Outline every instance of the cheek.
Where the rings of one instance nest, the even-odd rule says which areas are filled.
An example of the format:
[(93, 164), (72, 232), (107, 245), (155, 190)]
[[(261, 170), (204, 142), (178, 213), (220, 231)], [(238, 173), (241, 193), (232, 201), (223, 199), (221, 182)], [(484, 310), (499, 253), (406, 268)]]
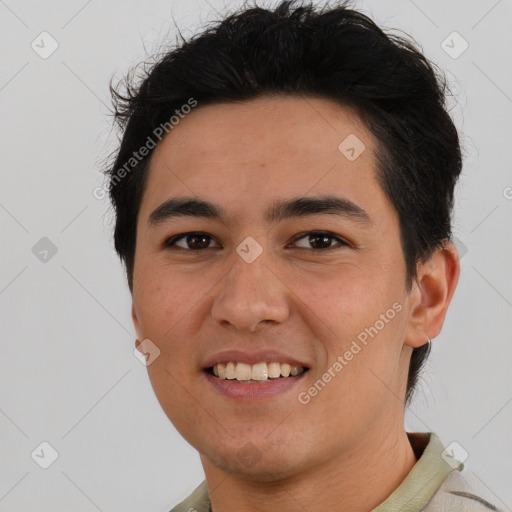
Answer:
[(193, 398), (201, 395), (190, 387), (190, 383), (183, 374), (183, 369), (181, 364), (172, 364), (174, 357), (169, 357), (170, 353), (163, 354), (148, 367), (148, 376), (157, 399), (162, 409), (172, 423), (185, 439), (192, 443), (195, 439), (188, 437), (204, 422), (202, 410), (198, 408), (198, 400)]
[(332, 272), (328, 280), (308, 277), (301, 280), (300, 296), (308, 306), (303, 311), (310, 311), (309, 316), (317, 321), (316, 334), (326, 351), (329, 366), (340, 356), (347, 360), (347, 365), (342, 372), (350, 382), (373, 377), (369, 372), (370, 367), (376, 373), (394, 371), (400, 352), (406, 322), (402, 276), (397, 276), (391, 272), (379, 273), (378, 271), (373, 273), (353, 267), (341, 269)]
[[(168, 281), (162, 278), (162, 273), (152, 271), (151, 276), (140, 274), (135, 282), (133, 299), (138, 315), (140, 329), (140, 334), (144, 339), (148, 339), (158, 347), (159, 355), (148, 368), (148, 373), (157, 396), (161, 394), (164, 383), (171, 384), (165, 392), (172, 396), (175, 388), (173, 377), (180, 379), (180, 372), (184, 369), (175, 362), (180, 359), (186, 361), (191, 359), (183, 352), (188, 345), (178, 341), (184, 337), (178, 336), (177, 329), (180, 325), (180, 320), (185, 316), (188, 302), (177, 290), (176, 283), (172, 286)], [(170, 371), (171, 375), (166, 375), (166, 371)]]
[(148, 266), (136, 276), (134, 290), (134, 295), (146, 334), (160, 335), (171, 330), (197, 306), (205, 296), (210, 287), (195, 274), (187, 272), (177, 272), (164, 265), (153, 264)]
[(303, 273), (296, 283), (295, 288), (299, 297), (308, 307), (314, 313), (327, 324), (337, 333), (343, 338), (343, 333), (352, 333), (365, 328), (369, 321), (379, 319), (379, 313), (383, 313), (393, 305), (395, 293), (383, 279), (371, 274), (366, 270), (352, 266), (345, 266), (333, 268), (328, 274), (323, 275)]
[(194, 401), (190, 399), (189, 389), (192, 375), (197, 371), (194, 356), (198, 350), (193, 321), (201, 305), (201, 299), (206, 294), (193, 283), (198, 279), (175, 272), (171, 273), (168, 268), (151, 265), (151, 272), (140, 273), (138, 277), (136, 298), (139, 313), (142, 318), (143, 334), (145, 338), (149, 338), (160, 350), (159, 356), (147, 368), (149, 377), (156, 396), (169, 419), (180, 429), (185, 429), (189, 417), (193, 417), (197, 414), (193, 410)]

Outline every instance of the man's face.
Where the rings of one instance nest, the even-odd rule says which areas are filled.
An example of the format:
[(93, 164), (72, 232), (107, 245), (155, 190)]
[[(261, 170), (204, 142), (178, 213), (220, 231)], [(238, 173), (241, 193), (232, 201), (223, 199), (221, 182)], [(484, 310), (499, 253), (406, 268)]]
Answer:
[[(151, 382), (162, 408), (183, 437), (200, 452), (203, 463), (265, 479), (283, 477), (355, 449), (383, 428), (403, 428), (403, 398), (411, 348), (406, 345), (412, 298), (406, 292), (405, 269), (397, 214), (375, 179), (375, 140), (353, 111), (325, 99), (272, 96), (241, 103), (199, 106), (184, 118), (155, 149), (138, 218), (133, 287), (133, 316), (139, 340), (149, 339), (161, 353), (148, 367)], [(302, 199), (315, 200), (329, 196), (345, 201), (339, 210), (293, 212), (269, 219), (266, 213), (277, 203)], [(170, 207), (150, 216), (165, 201), (183, 198), (207, 201), (222, 209), (222, 218), (192, 215), (170, 215)], [(287, 364), (306, 367), (305, 373), (250, 383), (216, 377), (211, 367), (226, 362), (268, 364), (235, 368), (239, 378), (265, 378), (265, 371), (286, 373)], [(182, 233), (197, 233), (169, 245), (165, 242)]]

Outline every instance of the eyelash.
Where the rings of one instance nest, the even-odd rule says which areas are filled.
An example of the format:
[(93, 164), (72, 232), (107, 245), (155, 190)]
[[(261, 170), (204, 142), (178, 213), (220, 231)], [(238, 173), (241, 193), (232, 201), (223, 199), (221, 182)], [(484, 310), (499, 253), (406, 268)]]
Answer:
[[(294, 243), (309, 236), (316, 235), (336, 240), (340, 244), (338, 247), (316, 248), (306, 249), (308, 248), (299, 248), (299, 250), (314, 251), (316, 252), (333, 250), (345, 246), (351, 246), (348, 242), (331, 232), (325, 231), (309, 231), (296, 236), (292, 243)], [(167, 249), (173, 247), (175, 243), (190, 236), (195, 235), (204, 236), (213, 239), (212, 235), (202, 232), (188, 232), (180, 234), (174, 236), (165, 241), (164, 245)], [(181, 247), (177, 248), (190, 252), (197, 252), (213, 248), (209, 247), (198, 249), (185, 249)]]

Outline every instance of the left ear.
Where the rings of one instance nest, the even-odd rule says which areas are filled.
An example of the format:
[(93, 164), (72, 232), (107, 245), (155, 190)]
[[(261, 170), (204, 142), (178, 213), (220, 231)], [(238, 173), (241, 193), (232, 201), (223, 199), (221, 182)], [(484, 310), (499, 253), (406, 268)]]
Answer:
[(424, 345), (427, 341), (427, 337), (432, 339), (438, 335), (442, 328), (448, 307), (451, 301), (458, 282), (460, 271), (460, 264), (456, 248), (452, 242), (446, 241), (441, 248), (437, 249), (428, 261), (418, 265), (416, 279), (409, 294), (410, 302), (410, 316), (404, 344), (414, 348)]

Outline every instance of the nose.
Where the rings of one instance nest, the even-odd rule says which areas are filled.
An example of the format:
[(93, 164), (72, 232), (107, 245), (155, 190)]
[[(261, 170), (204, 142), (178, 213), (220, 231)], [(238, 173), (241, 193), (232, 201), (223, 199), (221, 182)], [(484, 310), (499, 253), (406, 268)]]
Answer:
[(281, 279), (276, 271), (269, 266), (269, 262), (263, 255), (251, 263), (245, 261), (236, 254), (232, 267), (221, 281), (218, 292), (214, 298), (211, 312), (213, 319), (224, 327), (229, 327), (241, 331), (255, 332), (271, 324), (279, 324), (285, 322), (289, 315), (289, 290)]

